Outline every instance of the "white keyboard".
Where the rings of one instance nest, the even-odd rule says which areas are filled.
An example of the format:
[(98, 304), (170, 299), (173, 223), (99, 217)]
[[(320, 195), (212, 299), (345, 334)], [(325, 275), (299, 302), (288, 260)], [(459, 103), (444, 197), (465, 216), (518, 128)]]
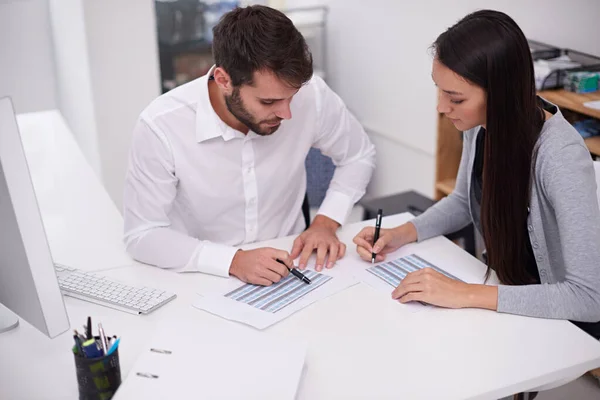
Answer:
[(96, 274), (57, 264), (55, 269), (61, 291), (65, 295), (128, 312), (138, 314), (145, 314), (149, 313), (177, 297), (175, 294), (160, 290), (146, 287), (136, 287), (117, 282), (102, 276)]

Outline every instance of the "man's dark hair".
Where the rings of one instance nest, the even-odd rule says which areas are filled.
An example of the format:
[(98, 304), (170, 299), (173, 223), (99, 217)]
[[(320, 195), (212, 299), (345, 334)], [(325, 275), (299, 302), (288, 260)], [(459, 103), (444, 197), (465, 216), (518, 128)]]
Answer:
[(313, 73), (312, 56), (303, 37), (289, 18), (279, 11), (265, 6), (256, 5), (243, 8), (237, 8), (224, 15), (220, 21), (213, 29), (213, 55), (216, 66), (221, 67), (231, 76), (233, 86), (237, 87), (243, 84), (252, 84), (253, 72), (265, 70), (272, 71), (277, 77), (293, 87), (299, 88), (311, 78)]

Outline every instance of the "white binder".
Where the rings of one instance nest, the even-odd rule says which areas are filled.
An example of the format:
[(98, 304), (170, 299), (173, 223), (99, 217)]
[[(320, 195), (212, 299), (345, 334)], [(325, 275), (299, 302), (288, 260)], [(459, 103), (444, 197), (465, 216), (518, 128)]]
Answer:
[[(147, 400), (172, 399), (294, 399), (301, 378), (307, 344), (294, 342), (268, 333), (229, 323), (219, 324), (220, 328), (208, 327), (188, 318), (163, 322), (158, 328), (113, 398), (115, 400), (143, 399)], [(122, 338), (120, 353), (125, 351), (128, 338)]]

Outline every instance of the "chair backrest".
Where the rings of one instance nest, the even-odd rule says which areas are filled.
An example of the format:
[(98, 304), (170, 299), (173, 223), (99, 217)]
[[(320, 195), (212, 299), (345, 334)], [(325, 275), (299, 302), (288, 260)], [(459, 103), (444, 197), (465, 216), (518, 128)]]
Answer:
[(309, 206), (316, 209), (321, 205), (326, 193), (333, 175), (335, 167), (330, 157), (323, 155), (317, 148), (311, 148), (305, 161), (305, 166), (307, 174), (307, 193)]
[(597, 194), (599, 206), (600, 206), (600, 161), (594, 161), (594, 165), (596, 178), (597, 186)]

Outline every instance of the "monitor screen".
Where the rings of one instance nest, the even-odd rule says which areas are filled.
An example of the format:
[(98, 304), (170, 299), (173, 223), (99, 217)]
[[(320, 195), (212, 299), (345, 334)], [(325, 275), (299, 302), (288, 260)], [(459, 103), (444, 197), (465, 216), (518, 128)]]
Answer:
[[(38, 205), (12, 103), (9, 98), (0, 98), (0, 303), (49, 337), (54, 337), (69, 329), (69, 323), (56, 275), (53, 262)], [(0, 308), (0, 325), (12, 324), (5, 308)], [(0, 330), (8, 328), (0, 326)]]

